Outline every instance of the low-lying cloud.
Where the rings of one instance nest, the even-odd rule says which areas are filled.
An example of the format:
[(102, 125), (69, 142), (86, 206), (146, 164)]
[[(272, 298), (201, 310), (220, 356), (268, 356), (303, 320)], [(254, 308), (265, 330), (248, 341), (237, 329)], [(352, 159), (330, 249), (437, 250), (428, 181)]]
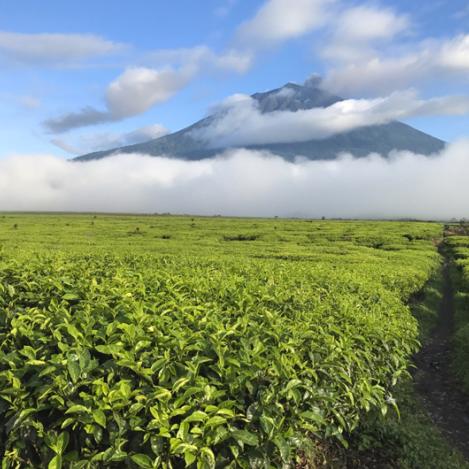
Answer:
[(327, 107), (318, 107), (293, 111), (283, 110), (263, 113), (257, 100), (245, 95), (234, 95), (218, 108), (217, 118), (210, 121), (208, 125), (194, 128), (191, 134), (193, 138), (206, 142), (213, 148), (287, 142), (300, 142), (315, 139), (321, 139), (363, 127), (388, 123), (396, 120), (419, 116), (438, 115), (463, 115), (469, 113), (469, 97), (449, 96), (425, 100), (419, 99), (414, 91), (394, 92), (386, 97), (371, 99), (350, 99), (337, 102)]
[(0, 210), (92, 211), (154, 213), (161, 212), (201, 214), (206, 215), (336, 217), (443, 219), (469, 217), (469, 139), (450, 145), (441, 154), (430, 157), (404, 152), (394, 152), (386, 158), (377, 154), (361, 159), (346, 154), (334, 161), (309, 161), (299, 158), (292, 163), (270, 153), (239, 150), (224, 153), (213, 159), (198, 161), (189, 161), (140, 155), (123, 155), (86, 163), (72, 162), (51, 156), (13, 156), (0, 160)]
[(154, 124), (139, 128), (129, 132), (115, 133), (117, 132), (107, 132), (87, 134), (81, 136), (77, 139), (72, 140), (72, 142), (58, 138), (51, 139), (51, 143), (70, 154), (78, 155), (88, 153), (126, 146), (144, 142), (161, 137), (171, 132), (161, 124)]

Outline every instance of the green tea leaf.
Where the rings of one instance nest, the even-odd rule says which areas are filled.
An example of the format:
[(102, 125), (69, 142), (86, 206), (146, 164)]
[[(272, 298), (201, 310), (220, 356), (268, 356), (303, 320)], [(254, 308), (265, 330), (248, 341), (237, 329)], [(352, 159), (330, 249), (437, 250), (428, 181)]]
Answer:
[(259, 442), (258, 436), (254, 433), (250, 432), (246, 430), (236, 430), (231, 432), (231, 434), (236, 440), (248, 445), (253, 446), (257, 446)]
[(62, 457), (60, 454), (56, 454), (51, 460), (48, 465), (48, 469), (61, 469), (62, 467)]
[(144, 454), (135, 454), (131, 456), (132, 461), (140, 467), (144, 469), (149, 469), (153, 468), (153, 463), (152, 459), (148, 456)]
[(71, 378), (73, 383), (77, 383), (80, 377), (81, 373), (81, 371), (79, 363), (77, 357), (75, 358), (70, 358), (70, 356), (67, 360), (67, 367), (70, 377)]
[(106, 428), (106, 417), (103, 411), (98, 409), (92, 412), (92, 414), (94, 421), (100, 425), (101, 427)]

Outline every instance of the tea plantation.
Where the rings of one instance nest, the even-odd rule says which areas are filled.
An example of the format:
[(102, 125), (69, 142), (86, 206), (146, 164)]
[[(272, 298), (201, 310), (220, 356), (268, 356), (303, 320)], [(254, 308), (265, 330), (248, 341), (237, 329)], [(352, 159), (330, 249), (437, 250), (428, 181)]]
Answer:
[(160, 216), (40, 215), (3, 214), (0, 221), (0, 451), (4, 467), (90, 468), (94, 467), (189, 468), (239, 467), (246, 468), (290, 467), (316, 459), (325, 441), (347, 446), (353, 432), (368, 413), (377, 411), (384, 415), (396, 413), (395, 387), (408, 372), (410, 356), (418, 349), (418, 325), (407, 304), (422, 288), (441, 263), (435, 243), (441, 236), (442, 226), (431, 223), (239, 219)]

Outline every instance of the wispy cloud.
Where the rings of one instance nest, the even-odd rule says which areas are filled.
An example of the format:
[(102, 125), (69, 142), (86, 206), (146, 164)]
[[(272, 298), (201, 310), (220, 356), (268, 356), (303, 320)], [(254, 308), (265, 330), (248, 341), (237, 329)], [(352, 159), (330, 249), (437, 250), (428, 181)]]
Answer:
[(27, 34), (12, 32), (0, 31), (0, 56), (15, 63), (38, 66), (39, 65), (52, 65), (59, 66), (81, 61), (98, 56), (102, 56), (116, 53), (121, 51), (127, 47), (123, 44), (111, 41), (96, 35), (88, 34)]
[(466, 6), (458, 10), (453, 16), (457, 19), (463, 19), (467, 17), (469, 17), (469, 2)]
[(467, 75), (469, 71), (469, 33), (442, 40), (426, 40), (419, 43), (409, 49), (408, 47), (402, 52), (389, 55), (382, 55), (378, 52), (358, 59), (355, 55), (342, 54), (340, 62), (327, 73), (325, 79), (325, 86), (334, 91), (348, 94), (375, 93), (390, 91), (405, 87), (421, 85), (426, 82), (437, 81), (441, 83), (453, 80), (467, 80)]
[(74, 155), (79, 155), (81, 152), (80, 148), (62, 139), (58, 138), (54, 138), (49, 141), (54, 145), (67, 153)]
[(237, 40), (241, 46), (249, 48), (256, 48), (275, 45), (284, 41), (296, 38), (323, 26), (326, 22), (328, 18), (328, 8), (334, 3), (334, 0), (267, 0), (256, 13), (254, 17), (241, 24), (236, 34)]
[(350, 40), (358, 42), (366, 42), (393, 38), (398, 34), (407, 30), (410, 25), (410, 20), (407, 15), (399, 14), (390, 8), (379, 7), (367, 5), (359, 5), (345, 10), (338, 18), (336, 25), (337, 31), (345, 40)]
[(19, 97), (18, 101), (21, 106), (26, 109), (36, 109), (40, 107), (42, 103), (40, 99), (36, 97), (29, 95), (25, 95), (20, 97)]
[(143, 113), (156, 104), (163, 102), (169, 99), (188, 83), (195, 71), (191, 68), (185, 68), (177, 70), (171, 69), (158, 70), (142, 67), (136, 67), (128, 69), (108, 86), (106, 94), (106, 109), (102, 111), (88, 106), (77, 112), (68, 113), (58, 117), (49, 119), (44, 122), (44, 126), (49, 132), (58, 134), (76, 128), (117, 121)]
[(79, 111), (72, 112), (48, 119), (44, 122), (44, 126), (49, 132), (58, 134), (77, 128), (99, 124), (119, 121), (145, 112), (154, 106), (168, 100), (189, 83), (199, 74), (209, 68), (239, 72), (244, 72), (250, 67), (252, 58), (248, 53), (230, 49), (218, 55), (205, 46), (183, 49), (159, 50), (145, 55), (146, 62), (151, 63), (162, 68), (145, 67), (141, 66), (128, 68), (107, 87), (105, 99), (105, 110), (99, 110), (88, 105)]
[(214, 14), (219, 17), (222, 18), (227, 17), (236, 4), (238, 0), (224, 0), (224, 2), (214, 10)]
[(200, 72), (213, 69), (217, 70), (240, 73), (247, 71), (252, 64), (253, 54), (249, 51), (233, 48), (229, 48), (220, 53), (216, 53), (206, 45), (200, 45), (188, 48), (166, 49), (160, 49), (149, 53), (145, 55), (145, 61), (157, 67), (168, 66), (169, 63), (172, 67), (189, 67)]
[(44, 121), (44, 126), (46, 130), (52, 133), (62, 133), (71, 129), (115, 121), (117, 119), (108, 111), (100, 111), (90, 106), (86, 106), (79, 111), (65, 114), (55, 118), (51, 118)]
[[(168, 100), (197, 78), (214, 70), (235, 73), (245, 73), (252, 67), (259, 55), (286, 42), (315, 33), (320, 34), (316, 51), (325, 68), (324, 87), (333, 92), (345, 96), (377, 97), (413, 87), (418, 88), (428, 81), (466, 80), (469, 69), (469, 35), (463, 34), (443, 39), (430, 38), (414, 40), (414, 25), (410, 17), (391, 8), (372, 3), (348, 3), (343, 0), (265, 0), (257, 11), (236, 29), (229, 44), (219, 52), (205, 45), (183, 48), (155, 50), (141, 54), (137, 61), (140, 65), (127, 68), (103, 91), (103, 108), (87, 106), (44, 121), (45, 130), (57, 134), (81, 127), (118, 121), (144, 113), (153, 107)], [(115, 44), (92, 36), (96, 42), (105, 41), (95, 50), (113, 50)], [(346, 120), (343, 112), (339, 112), (338, 123)], [(251, 113), (253, 122), (261, 121)], [(320, 123), (310, 126), (315, 130)], [(335, 115), (326, 116), (326, 122)], [(376, 121), (371, 118), (369, 126)], [(351, 115), (345, 113), (349, 121)]]
[[(61, 133), (76, 128), (121, 120), (144, 112), (156, 105), (167, 100), (197, 77), (211, 69), (239, 73), (244, 73), (251, 67), (259, 49), (278, 44), (290, 39), (298, 37), (323, 25), (326, 17), (326, 7), (333, 4), (336, 0), (267, 0), (254, 16), (239, 27), (230, 46), (218, 53), (205, 45), (186, 48), (156, 50), (143, 55), (143, 62), (150, 65), (129, 68), (108, 86), (106, 93), (106, 110), (101, 110), (88, 106), (79, 111), (74, 111), (45, 121), (44, 126), (50, 133)], [(235, 5), (232, 1), (228, 5)]]
[(462, 141), (449, 147), (440, 154), (431, 158), (406, 152), (394, 153), (387, 158), (378, 154), (358, 159), (345, 155), (334, 161), (304, 161), (288, 162), (272, 154), (242, 150), (225, 153), (214, 159), (192, 162), (162, 157), (127, 155), (86, 163), (75, 163), (48, 156), (19, 156), (0, 160), (0, 210), (59, 210), (127, 212), (160, 212), (256, 216), (363, 217), (393, 218), (412, 217), (430, 219), (468, 216), (469, 141)]
[(170, 69), (156, 70), (143, 67), (134, 67), (127, 70), (109, 85), (106, 95), (107, 106), (111, 115), (117, 118), (123, 118), (140, 114), (146, 111), (156, 104), (166, 101), (184, 87), (192, 77), (194, 72), (190, 67), (177, 70)]
[(160, 124), (149, 125), (129, 132), (118, 133), (114, 132), (106, 132), (86, 134), (76, 139), (72, 143), (59, 138), (55, 138), (51, 139), (51, 143), (68, 153), (76, 155), (131, 145), (143, 142), (161, 137), (169, 133), (169, 130)]
[(341, 11), (329, 24), (330, 34), (326, 45), (321, 47), (320, 54), (327, 59), (336, 61), (353, 62), (369, 58), (375, 55), (377, 46), (381, 47), (386, 43), (393, 40), (397, 36), (402, 35), (406, 36), (411, 28), (411, 19), (406, 15), (398, 14), (393, 9), (366, 5), (358, 5)]

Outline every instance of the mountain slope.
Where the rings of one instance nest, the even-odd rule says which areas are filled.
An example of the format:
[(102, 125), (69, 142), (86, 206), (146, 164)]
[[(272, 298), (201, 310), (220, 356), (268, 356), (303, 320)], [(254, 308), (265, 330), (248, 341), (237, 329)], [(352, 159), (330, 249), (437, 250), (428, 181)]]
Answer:
[[(416, 153), (429, 154), (440, 151), (446, 144), (442, 141), (400, 122), (392, 122), (387, 124), (364, 127), (322, 139), (318, 139), (301, 142), (291, 142), (244, 146), (245, 148), (270, 151), (291, 161), (295, 156), (302, 156), (312, 160), (333, 159), (338, 153), (349, 152), (360, 158), (374, 152), (386, 155), (393, 150), (408, 150)], [(217, 119), (218, 115), (215, 113), (177, 132), (146, 142), (118, 148), (91, 153), (75, 158), (78, 162), (104, 158), (119, 153), (139, 153), (155, 156), (164, 155), (189, 160), (196, 160), (212, 157), (227, 148), (209, 146), (207, 142), (194, 138), (196, 131), (205, 128)], [(293, 111), (329, 106), (343, 99), (328, 93), (320, 88), (318, 79), (312, 78), (303, 85), (289, 83), (281, 88), (262, 93), (251, 95), (257, 102), (259, 110), (263, 113), (278, 111)]]

